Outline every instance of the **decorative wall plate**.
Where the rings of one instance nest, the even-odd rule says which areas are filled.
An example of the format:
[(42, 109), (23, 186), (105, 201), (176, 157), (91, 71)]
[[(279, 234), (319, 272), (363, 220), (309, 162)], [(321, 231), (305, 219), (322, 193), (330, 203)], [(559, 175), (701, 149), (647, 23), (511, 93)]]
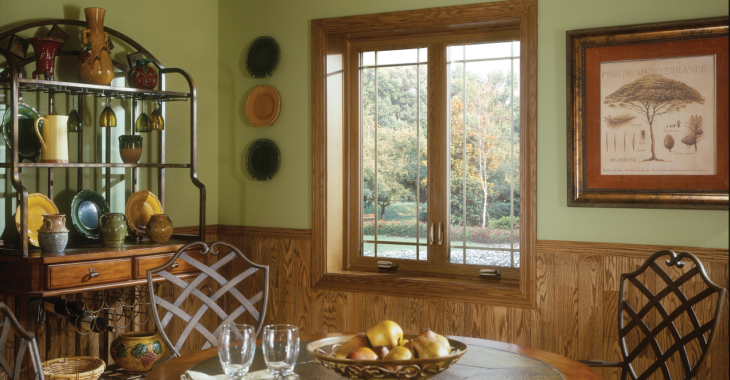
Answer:
[[(41, 143), (36, 134), (34, 128), (34, 122), (39, 116), (38, 112), (30, 106), (24, 103), (18, 103), (18, 128), (19, 132), (18, 145), (18, 153), (21, 160), (26, 159), (32, 161), (41, 154)], [(12, 149), (12, 120), (11, 109), (7, 107), (2, 119), (2, 133), (7, 146)], [(39, 122), (39, 132), (43, 133), (43, 123)]]
[(281, 101), (279, 93), (273, 86), (265, 85), (255, 87), (247, 98), (246, 107), (246, 114), (250, 122), (257, 127), (265, 127), (271, 125), (278, 117), (281, 106)]
[(134, 193), (128, 200), (126, 206), (125, 211), (129, 228), (138, 236), (143, 237), (147, 237), (146, 228), (152, 214), (162, 214), (163, 211), (161, 203), (154, 193), (146, 190), (142, 190)]
[(102, 195), (92, 190), (82, 190), (73, 198), (71, 208), (71, 220), (73, 225), (80, 234), (89, 239), (100, 239), (101, 228), (99, 219), (101, 215), (110, 212), (110, 207)]
[(276, 41), (270, 37), (264, 36), (258, 38), (252, 42), (247, 52), (246, 61), (246, 69), (253, 78), (263, 78), (271, 76), (278, 65), (280, 54), (279, 47)]
[(257, 181), (269, 181), (278, 172), (281, 161), (281, 156), (278, 146), (272, 141), (268, 139), (258, 139), (250, 147), (247, 154), (247, 169), (250, 175)]
[[(43, 223), (42, 215), (47, 214), (58, 214), (59, 211), (55, 203), (46, 196), (40, 193), (33, 193), (28, 195), (28, 235), (29, 241), (32, 245), (39, 246), (38, 239), (38, 231)], [(19, 233), (20, 233), (21, 224), (20, 205), (17, 206), (15, 215), (16, 227)]]

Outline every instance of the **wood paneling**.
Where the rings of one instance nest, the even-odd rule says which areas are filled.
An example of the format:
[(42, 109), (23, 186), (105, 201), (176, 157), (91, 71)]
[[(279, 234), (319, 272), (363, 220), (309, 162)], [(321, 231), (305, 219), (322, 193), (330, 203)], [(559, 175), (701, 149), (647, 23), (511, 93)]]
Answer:
[[(720, 286), (728, 288), (728, 252), (724, 250), (597, 243), (537, 241), (536, 274), (532, 285), (537, 296), (537, 307), (533, 309), (395, 296), (373, 293), (364, 288), (362, 292), (337, 291), (312, 289), (308, 279), (311, 268), (311, 240), (300, 232), (290, 238), (265, 238), (279, 233), (229, 227), (218, 238), (246, 250), (246, 254), (272, 266), (272, 286), (276, 285), (276, 303), (270, 303), (268, 321), (296, 324), (307, 334), (334, 332), (360, 332), (383, 319), (391, 319), (399, 323), (406, 332), (415, 332), (428, 326), (441, 333), (483, 338), (518, 344), (567, 356), (573, 359), (600, 359), (614, 361), (620, 360), (617, 329), (617, 305), (620, 274), (636, 270), (649, 255), (660, 249), (670, 248), (697, 253), (701, 257), (709, 276)], [(698, 379), (728, 379), (728, 304), (727, 300), (716, 340)], [(596, 369), (605, 379), (618, 379), (618, 369)], [(636, 365), (645, 368), (653, 358), (653, 353), (646, 351)], [(699, 304), (696, 308), (700, 320), (709, 312)], [(688, 329), (687, 321), (677, 321), (678, 328)], [(676, 361), (671, 364), (677, 368), (681, 365)], [(689, 294), (695, 294), (689, 289), (682, 289)], [(682, 274), (687, 268), (677, 271)]]
[[(406, 332), (415, 332), (428, 326), (441, 333), (498, 340), (565, 355), (573, 359), (598, 359), (618, 361), (621, 356), (618, 344), (617, 323), (617, 305), (620, 274), (636, 270), (651, 253), (664, 247), (617, 244), (546, 241), (537, 241), (536, 275), (531, 284), (537, 296), (537, 305), (535, 309), (376, 294), (364, 289), (360, 292), (311, 289), (311, 235), (308, 230), (295, 230), (214, 226), (208, 228), (208, 239), (226, 241), (240, 248), (251, 260), (271, 266), (271, 290), (266, 323), (290, 323), (298, 325), (304, 334), (335, 332), (360, 332), (383, 319), (391, 319), (401, 324)], [(50, 318), (37, 328), (39, 349), (44, 360), (64, 356), (86, 355), (99, 356), (108, 360), (108, 345), (117, 334), (76, 335), (71, 327), (58, 324), (57, 320)], [(718, 335), (698, 379), (728, 379), (729, 362), (728, 341), (728, 304), (726, 300)], [(675, 250), (698, 252), (711, 279), (720, 286), (728, 288), (728, 251), (674, 246)], [(16, 297), (0, 296), (0, 300), (16, 310), (20, 320), (27, 322), (27, 306), (16, 307)], [(605, 379), (618, 379), (618, 371), (614, 369), (596, 369)], [(699, 305), (695, 309), (700, 320), (709, 316), (707, 306)], [(653, 354), (647, 350), (636, 365), (646, 366)], [(197, 349), (201, 342), (194, 340), (183, 349), (188, 352)], [(689, 294), (694, 294), (697, 283), (691, 283), (681, 289)], [(678, 320), (677, 327), (684, 333), (690, 327), (685, 320)], [(154, 328), (149, 320), (144, 326), (135, 326), (133, 330), (150, 330)], [(646, 279), (646, 284), (655, 290), (658, 285)], [(13, 350), (6, 350), (6, 358), (11, 358)], [(211, 231), (221, 232), (220, 236), (210, 235)], [(630, 293), (630, 297), (640, 298), (638, 294)], [(689, 349), (690, 358), (696, 353)], [(195, 308), (194, 301), (187, 308)], [(26, 301), (18, 299), (25, 306)]]

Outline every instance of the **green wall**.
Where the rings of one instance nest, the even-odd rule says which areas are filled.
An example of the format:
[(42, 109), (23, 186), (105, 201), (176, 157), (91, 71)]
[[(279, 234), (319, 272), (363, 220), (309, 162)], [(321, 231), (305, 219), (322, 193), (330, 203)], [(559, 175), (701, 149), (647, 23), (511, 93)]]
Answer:
[[(84, 1), (26, 0), (22, 1), (0, 0), (0, 31), (33, 21), (48, 19), (70, 19), (85, 20), (83, 9), (87, 7), (100, 7), (106, 9), (105, 25), (129, 36), (150, 51), (167, 67), (178, 67), (188, 71), (197, 84), (198, 104), (198, 151), (199, 177), (208, 189), (207, 224), (218, 224), (218, 158), (215, 152), (218, 145), (218, 69), (216, 63), (218, 51), (218, 3), (214, 1), (171, 0), (149, 1), (133, 0), (124, 2), (108, 0)], [(166, 210), (175, 226), (198, 225), (198, 189), (191, 183), (188, 169), (167, 169), (167, 199)], [(173, 102), (166, 105), (167, 162), (189, 162), (189, 102)], [(87, 96), (86, 101), (84, 144), (86, 163), (89, 156), (103, 157), (103, 130), (94, 126), (103, 107), (101, 101), (92, 102), (93, 97)], [(76, 170), (55, 169), (55, 202), (62, 212), (68, 213), (71, 199), (76, 193)], [(112, 169), (112, 212), (123, 212), (127, 197), (131, 194), (130, 187), (131, 171), (127, 169)], [(2, 231), (16, 228), (11, 213), (15, 213), (14, 191), (9, 182), (9, 174), (0, 169), (2, 227)], [(114, 100), (112, 104), (118, 119), (118, 126), (110, 131), (112, 135), (112, 162), (121, 162), (117, 147), (117, 135), (129, 133), (130, 121), (130, 101)], [(23, 174), (24, 183), (30, 192), (47, 192), (46, 170), (26, 170)], [(75, 59), (70, 57), (57, 58), (56, 80), (76, 82)], [(101, 169), (85, 169), (84, 186), (103, 193), (103, 175)], [(140, 169), (139, 187), (157, 192), (156, 171)], [(25, 94), (24, 101), (34, 107), (42, 114), (48, 114), (47, 95)], [(144, 135), (145, 152), (142, 162), (150, 155), (156, 155), (157, 132)], [(178, 75), (169, 75), (167, 90), (188, 91), (187, 83)], [(112, 54), (114, 59), (126, 63), (126, 55), (133, 52), (117, 40)], [(55, 114), (68, 114), (71, 108), (65, 101), (65, 96), (55, 95)], [(64, 26), (70, 37), (69, 44), (78, 47), (81, 27)], [(4, 112), (10, 91), (0, 91), (0, 113)], [(76, 160), (75, 134), (70, 134), (70, 159)], [(127, 86), (123, 76), (117, 75), (112, 84), (116, 86)], [(0, 141), (0, 154), (7, 161), (10, 157), (5, 148), (4, 141)], [(33, 37), (37, 30), (33, 30), (22, 37)], [(151, 103), (147, 103), (147, 115), (151, 113)], [(0, 67), (5, 67), (4, 59), (0, 58)], [(37, 34), (45, 35), (45, 29)], [(4, 48), (7, 41), (0, 42)]]
[[(272, 227), (311, 228), (311, 146), (310, 23), (312, 19), (462, 4), (475, 1), (415, 0), (381, 0), (359, 1), (327, 0), (219, 0), (219, 122), (220, 202), (219, 221), (223, 224)], [(538, 239), (544, 239), (693, 246), (728, 248), (728, 211), (710, 211), (568, 208), (566, 204), (566, 170), (565, 35), (566, 30), (728, 15), (726, 0), (642, 0), (597, 1), (593, 0), (539, 0), (538, 15)], [(282, 152), (282, 165), (279, 174), (270, 182), (258, 182), (251, 179), (245, 169), (245, 153), (252, 142), (260, 138), (270, 138), (278, 144)], [(282, 112), (274, 125), (266, 128), (254, 128), (245, 116), (245, 99), (254, 87), (262, 84), (274, 85), (282, 96)], [(246, 49), (253, 39), (268, 34), (279, 42), (282, 54), (279, 66), (272, 78), (252, 79), (245, 70)]]

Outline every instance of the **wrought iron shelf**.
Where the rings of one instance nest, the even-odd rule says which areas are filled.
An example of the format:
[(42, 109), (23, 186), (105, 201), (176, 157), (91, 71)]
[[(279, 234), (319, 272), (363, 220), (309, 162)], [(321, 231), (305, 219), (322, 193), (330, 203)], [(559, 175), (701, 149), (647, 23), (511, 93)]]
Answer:
[[(40, 91), (45, 92), (64, 93), (72, 95), (93, 95), (118, 99), (154, 100), (161, 101), (187, 101), (190, 97), (189, 93), (165, 91), (140, 89), (123, 87), (117, 87), (45, 80), (24, 78), (18, 78), (19, 90), (34, 92)], [(9, 89), (12, 84), (10, 78), (4, 78), (0, 80), (3, 89)]]
[[(127, 163), (19, 163), (18, 168), (116, 168), (122, 167), (125, 168), (191, 168), (192, 164), (162, 163), (139, 163), (135, 164)], [(0, 167), (9, 168), (13, 165), (9, 163), (0, 163)]]

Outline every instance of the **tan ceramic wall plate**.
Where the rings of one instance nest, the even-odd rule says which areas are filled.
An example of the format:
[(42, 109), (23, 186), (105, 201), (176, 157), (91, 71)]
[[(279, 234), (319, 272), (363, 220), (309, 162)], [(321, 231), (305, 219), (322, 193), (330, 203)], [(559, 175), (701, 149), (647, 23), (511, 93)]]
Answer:
[[(58, 214), (59, 211), (55, 203), (46, 196), (40, 193), (33, 193), (28, 195), (28, 237), (29, 241), (32, 245), (39, 246), (38, 239), (38, 229), (43, 225), (42, 215), (47, 214)], [(16, 227), (19, 233), (20, 231), (21, 225), (20, 205), (17, 206), (15, 215)]]
[(280, 111), (281, 103), (280, 95), (274, 87), (267, 85), (256, 86), (249, 95), (246, 102), (246, 114), (250, 122), (257, 127), (265, 127), (271, 125), (278, 117)]
[(125, 211), (129, 228), (138, 236), (143, 237), (147, 237), (146, 226), (150, 219), (152, 214), (162, 214), (163, 211), (161, 203), (157, 197), (152, 192), (144, 190), (133, 193), (127, 202)]

